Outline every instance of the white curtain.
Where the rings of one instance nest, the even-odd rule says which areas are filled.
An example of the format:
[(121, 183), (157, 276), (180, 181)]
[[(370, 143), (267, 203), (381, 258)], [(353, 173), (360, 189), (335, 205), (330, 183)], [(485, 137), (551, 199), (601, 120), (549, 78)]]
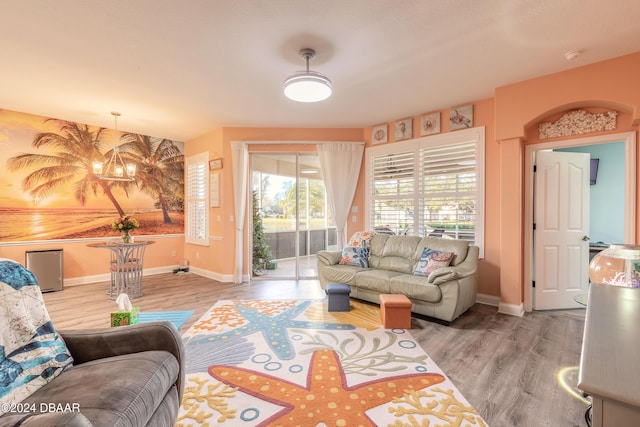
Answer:
[(361, 166), (364, 150), (364, 143), (325, 143), (317, 145), (317, 149), (323, 176), (328, 196), (328, 203), (336, 223), (337, 243), (339, 250), (346, 244), (346, 226), (350, 207), (354, 197)]
[(248, 145), (243, 142), (232, 142), (233, 183), (234, 195), (236, 242), (234, 273), (234, 283), (238, 284), (242, 283), (243, 275), (243, 260), (244, 262), (243, 247), (244, 239), (243, 234), (245, 219), (247, 195), (248, 157)]

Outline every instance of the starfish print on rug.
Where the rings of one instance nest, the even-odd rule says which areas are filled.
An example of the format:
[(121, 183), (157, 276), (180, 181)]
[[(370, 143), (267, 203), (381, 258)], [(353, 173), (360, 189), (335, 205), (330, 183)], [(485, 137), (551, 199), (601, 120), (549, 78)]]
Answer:
[(375, 380), (352, 386), (347, 385), (345, 374), (336, 352), (332, 350), (320, 350), (313, 353), (305, 386), (301, 386), (257, 371), (241, 368), (220, 365), (209, 367), (209, 374), (223, 383), (239, 389), (243, 392), (280, 406), (284, 408), (262, 422), (258, 426), (299, 425), (311, 426), (323, 423), (329, 426), (375, 426), (374, 421), (364, 413), (370, 409), (389, 402), (396, 398), (402, 397), (407, 392), (420, 390), (445, 381), (445, 376), (435, 373), (425, 373), (409, 374)]
[(337, 330), (352, 330), (356, 327), (349, 324), (294, 320), (300, 313), (304, 312), (312, 301), (306, 301), (299, 304), (294, 308), (273, 316), (263, 314), (259, 311), (240, 303), (236, 303), (235, 307), (239, 314), (243, 316), (248, 322), (227, 332), (211, 336), (206, 339), (210, 342), (226, 341), (231, 338), (249, 335), (254, 333), (261, 332), (264, 337), (266, 342), (278, 357), (283, 360), (289, 360), (295, 358), (295, 351), (289, 340), (287, 332), (287, 328), (314, 329)]

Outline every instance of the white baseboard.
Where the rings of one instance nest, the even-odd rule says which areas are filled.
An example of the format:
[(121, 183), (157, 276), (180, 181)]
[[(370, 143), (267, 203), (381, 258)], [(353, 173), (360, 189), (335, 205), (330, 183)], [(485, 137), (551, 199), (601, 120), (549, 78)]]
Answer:
[(520, 317), (524, 316), (524, 308), (522, 303), (518, 305), (512, 304), (508, 304), (500, 302), (498, 306), (498, 312), (504, 314)]
[(524, 315), (524, 308), (523, 304), (518, 305), (502, 303), (500, 300), (500, 297), (491, 295), (483, 294), (477, 294), (476, 302), (482, 304), (498, 307), (498, 313), (510, 315), (520, 317)]
[(205, 277), (224, 283), (232, 283), (234, 278), (233, 274), (222, 274), (199, 268), (195, 267), (190, 267), (190, 271), (201, 276)]
[(476, 302), (481, 304), (488, 305), (496, 307), (499, 307), (500, 301), (500, 297), (491, 295), (483, 294), (477, 294), (476, 298)]
[[(64, 279), (64, 286), (74, 286), (107, 281), (111, 280), (111, 276), (109, 272), (104, 274)], [(168, 273), (172, 272), (175, 266), (166, 266), (162, 267), (158, 267), (143, 270), (143, 275), (154, 275), (159, 274)]]

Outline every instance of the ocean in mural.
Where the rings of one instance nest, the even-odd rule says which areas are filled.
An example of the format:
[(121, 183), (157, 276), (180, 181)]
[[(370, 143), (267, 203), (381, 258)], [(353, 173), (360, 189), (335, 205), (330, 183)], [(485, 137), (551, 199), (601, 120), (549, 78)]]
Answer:
[[(40, 240), (97, 237), (111, 237), (118, 238), (120, 234), (111, 229), (112, 221), (118, 216), (113, 210), (51, 209), (5, 208), (0, 207), (0, 241), (15, 241)], [(161, 211), (151, 211), (149, 212), (131, 212), (141, 223), (141, 227), (135, 234), (145, 235), (168, 234), (183, 234), (183, 216), (182, 212), (171, 213), (172, 223), (164, 224)]]
[[(5, 110), (0, 111), (0, 242), (107, 237), (117, 237), (117, 233), (111, 228), (112, 221), (122, 215), (134, 215), (140, 223), (136, 235), (184, 234), (184, 143), (128, 132), (121, 132), (99, 127)], [(117, 151), (129, 163), (137, 165), (135, 181), (113, 181), (101, 179), (92, 166), (95, 161), (105, 162)]]

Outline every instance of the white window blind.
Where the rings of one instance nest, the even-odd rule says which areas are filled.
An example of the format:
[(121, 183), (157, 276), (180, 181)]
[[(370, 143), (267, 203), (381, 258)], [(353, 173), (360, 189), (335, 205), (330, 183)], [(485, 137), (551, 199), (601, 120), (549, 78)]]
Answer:
[(209, 241), (208, 237), (209, 231), (208, 175), (208, 153), (202, 153), (187, 158), (186, 178), (186, 223), (185, 238), (187, 243), (209, 246)]
[(468, 240), (475, 242), (477, 178), (476, 163), (476, 141), (467, 141), (458, 143), (429, 147), (420, 148), (420, 185), (419, 189), (421, 208), (420, 234), (425, 235), (430, 233), (441, 234), (446, 231), (446, 235), (458, 239)]
[(371, 188), (371, 210), (374, 214), (372, 218), (373, 229), (381, 233), (406, 234), (413, 234), (413, 218), (415, 191), (414, 151), (409, 151), (390, 153), (373, 158), (370, 180), (375, 183)]
[(367, 166), (368, 228), (385, 233), (425, 236), (430, 235), (440, 237), (466, 240), (479, 247), (483, 257), (484, 209), (484, 128), (480, 127), (406, 141), (367, 149)]

